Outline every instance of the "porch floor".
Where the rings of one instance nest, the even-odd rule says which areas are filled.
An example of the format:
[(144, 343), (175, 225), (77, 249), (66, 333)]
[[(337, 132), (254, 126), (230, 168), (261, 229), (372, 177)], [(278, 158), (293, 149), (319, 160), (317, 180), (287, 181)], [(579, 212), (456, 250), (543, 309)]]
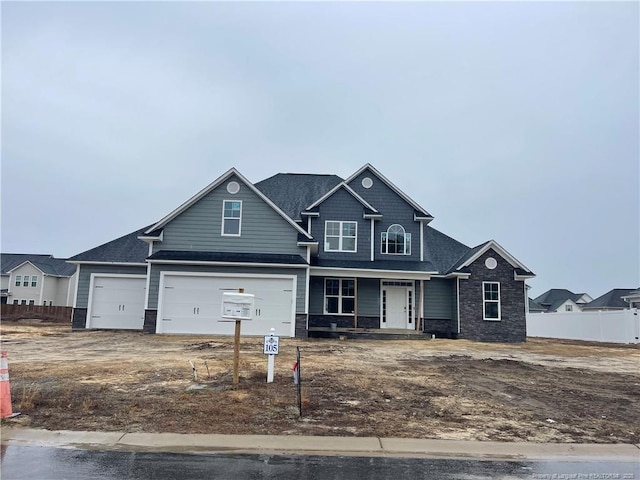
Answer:
[(308, 336), (311, 338), (339, 338), (362, 339), (394, 339), (429, 340), (431, 336), (420, 331), (404, 329), (381, 329), (359, 328), (339, 328), (333, 329), (329, 327), (312, 327), (308, 329)]

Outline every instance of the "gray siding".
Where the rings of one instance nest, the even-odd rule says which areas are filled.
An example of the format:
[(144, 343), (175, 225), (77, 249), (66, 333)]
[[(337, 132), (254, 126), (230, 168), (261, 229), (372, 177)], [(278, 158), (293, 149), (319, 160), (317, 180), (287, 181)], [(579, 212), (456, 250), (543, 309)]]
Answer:
[(448, 319), (452, 320), (456, 318), (456, 303), (455, 280), (444, 279), (440, 278), (434, 278), (424, 282), (424, 318), (431, 319)]
[(358, 298), (357, 296), (358, 305), (357, 310), (358, 316), (367, 316), (380, 317), (380, 279), (362, 278), (357, 280), (358, 288)]
[[(421, 226), (419, 222), (414, 221), (414, 208), (410, 205), (370, 171), (366, 170), (350, 182), (349, 186), (383, 215), (383, 220), (375, 222), (375, 260), (406, 261), (420, 261), (420, 230)], [(381, 233), (387, 230), (392, 224), (398, 224), (403, 226), (406, 232), (412, 234), (411, 255), (390, 255), (381, 253)], [(362, 180), (365, 176), (373, 179), (373, 186), (366, 190), (362, 185)]]
[[(319, 258), (334, 259), (339, 259), (353, 261), (370, 260), (370, 221), (363, 218), (364, 210), (364, 206), (344, 189), (340, 189), (322, 203), (319, 207), (320, 216), (312, 219), (312, 234), (319, 243)], [(357, 252), (327, 252), (324, 250), (325, 244), (325, 221), (357, 221)]]
[(324, 277), (310, 277), (310, 294), (309, 313), (311, 315), (322, 315), (324, 310)]
[[(160, 250), (180, 250), (269, 253), (300, 254), (305, 258), (306, 252), (305, 248), (297, 246), (297, 230), (244, 184), (239, 178), (233, 176), (178, 216), (164, 227), (163, 242), (154, 242), (154, 253)], [(223, 200), (242, 201), (241, 237), (221, 236), (223, 208)], [(241, 185), (240, 191), (234, 195), (228, 193), (226, 186), (233, 180)]]
[(88, 308), (88, 299), (91, 273), (117, 274), (145, 275), (147, 270), (146, 266), (125, 266), (103, 265), (79, 265), (78, 282), (78, 294), (76, 304), (76, 308)]
[(306, 275), (306, 269), (302, 268), (291, 269), (279, 268), (241, 267), (205, 266), (183, 265), (159, 264), (152, 264), (149, 291), (149, 300), (148, 309), (158, 309), (158, 295), (160, 275), (161, 271), (170, 272), (195, 272), (239, 274), (274, 275), (297, 275), (297, 281), (296, 288), (297, 292), (296, 305), (296, 313), (301, 314), (305, 313)]

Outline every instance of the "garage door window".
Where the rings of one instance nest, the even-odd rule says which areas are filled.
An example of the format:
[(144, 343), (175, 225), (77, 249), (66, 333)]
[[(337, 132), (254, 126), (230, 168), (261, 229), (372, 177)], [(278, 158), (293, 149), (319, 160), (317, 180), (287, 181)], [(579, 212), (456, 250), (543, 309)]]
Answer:
[(241, 232), (241, 221), (242, 201), (236, 201), (224, 200), (223, 212), (222, 233), (223, 236), (240, 236)]

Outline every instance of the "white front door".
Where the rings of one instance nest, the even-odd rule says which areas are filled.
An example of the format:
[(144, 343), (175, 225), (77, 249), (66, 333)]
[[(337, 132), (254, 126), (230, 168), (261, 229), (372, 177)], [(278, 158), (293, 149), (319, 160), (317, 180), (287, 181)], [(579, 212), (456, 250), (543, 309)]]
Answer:
[(411, 307), (410, 301), (412, 289), (402, 286), (383, 286), (382, 291), (382, 309), (381, 328), (405, 329), (409, 328), (410, 313)]

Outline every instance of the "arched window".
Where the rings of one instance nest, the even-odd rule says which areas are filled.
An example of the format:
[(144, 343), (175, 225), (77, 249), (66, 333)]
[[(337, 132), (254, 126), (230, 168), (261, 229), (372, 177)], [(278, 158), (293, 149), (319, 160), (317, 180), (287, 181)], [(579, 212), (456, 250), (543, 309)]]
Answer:
[(411, 233), (406, 233), (405, 229), (401, 225), (395, 224), (389, 227), (386, 232), (382, 232), (381, 252), (384, 254), (403, 255), (411, 255)]

